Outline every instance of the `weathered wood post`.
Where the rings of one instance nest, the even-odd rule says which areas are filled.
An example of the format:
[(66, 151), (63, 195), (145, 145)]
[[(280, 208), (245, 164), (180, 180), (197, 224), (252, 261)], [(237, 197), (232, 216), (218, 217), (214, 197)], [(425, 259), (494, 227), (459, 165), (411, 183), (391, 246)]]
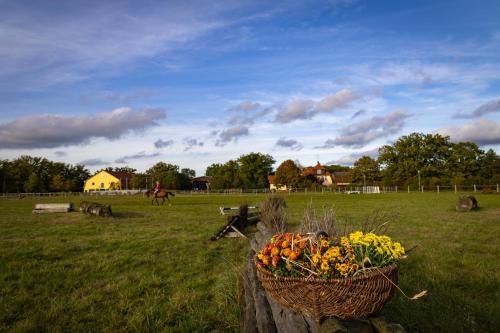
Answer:
[(476, 184), (473, 185), (474, 191), (475, 194), (477, 189), (476, 188)]

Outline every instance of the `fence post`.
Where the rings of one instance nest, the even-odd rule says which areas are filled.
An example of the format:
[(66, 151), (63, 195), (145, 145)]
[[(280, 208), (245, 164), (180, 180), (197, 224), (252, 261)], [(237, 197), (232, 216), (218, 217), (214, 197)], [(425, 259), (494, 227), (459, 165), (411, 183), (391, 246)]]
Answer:
[(439, 185), (437, 185), (437, 193), (441, 192), (440, 191)]
[(421, 190), (423, 194), (424, 191), (424, 185), (422, 185)]
[(398, 188), (396, 184), (395, 190), (396, 188), (396, 194), (398, 192)]
[(410, 186), (408, 184), (408, 193), (410, 193)]
[(497, 194), (499, 191), (499, 184), (497, 184)]
[(476, 185), (475, 184), (473, 185), (474, 189), (474, 193), (476, 193)]
[(455, 183), (454, 188), (454, 192), (457, 193), (457, 186)]

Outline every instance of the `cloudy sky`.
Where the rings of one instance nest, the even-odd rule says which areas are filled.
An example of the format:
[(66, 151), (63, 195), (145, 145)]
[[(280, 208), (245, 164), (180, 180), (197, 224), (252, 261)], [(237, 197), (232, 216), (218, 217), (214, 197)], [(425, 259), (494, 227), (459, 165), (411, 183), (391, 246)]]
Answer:
[(307, 165), (315, 162), (349, 164), (364, 153), (375, 157), (377, 148), (411, 132), (448, 134), (455, 141), (472, 140), (485, 149), (500, 151), (500, 1), (364, 1), (360, 0), (302, 1), (239, 1), (39, 1), (0, 1), (0, 158), (13, 159), (25, 154), (73, 164), (82, 162), (92, 171), (109, 166), (131, 166), (142, 172), (160, 160), (194, 169), (201, 176), (208, 165), (233, 159), (250, 152), (270, 153), (279, 162), (291, 158)]

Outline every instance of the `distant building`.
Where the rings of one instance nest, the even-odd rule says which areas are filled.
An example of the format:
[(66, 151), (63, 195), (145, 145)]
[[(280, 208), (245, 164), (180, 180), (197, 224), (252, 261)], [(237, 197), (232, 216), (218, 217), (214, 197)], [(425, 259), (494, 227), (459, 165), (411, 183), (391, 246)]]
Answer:
[[(125, 190), (132, 189), (132, 179), (134, 176), (134, 174), (129, 172), (119, 172), (102, 170), (96, 174), (85, 181), (84, 188), (84, 192), (96, 191), (117, 190)], [(153, 186), (152, 176), (147, 175), (145, 178), (146, 185), (145, 183), (146, 188), (149, 188)]]
[(333, 172), (333, 180), (334, 184), (338, 187), (344, 187), (350, 185), (352, 180), (351, 181), (351, 176), (349, 172), (343, 171), (335, 171), (337, 172)]
[(119, 180), (120, 184), (120, 189), (122, 189), (127, 190), (131, 188), (132, 180), (134, 174), (129, 172), (121, 172), (109, 171), (110, 174)]
[(321, 165), (319, 161), (318, 161), (316, 165), (313, 167), (308, 167), (304, 168), (301, 172), (301, 176), (305, 177), (311, 175), (315, 177), (319, 182), (322, 186), (326, 186), (328, 187), (333, 185), (333, 180), (330, 172), (327, 171), (325, 167)]
[(285, 191), (287, 190), (287, 186), (286, 185), (282, 185), (280, 184), (276, 185), (275, 180), (276, 177), (275, 174), (272, 174), (267, 177), (269, 183), (269, 187), (270, 191)]
[(114, 190), (122, 188), (121, 179), (117, 177), (110, 172), (103, 170), (96, 174), (85, 181), (84, 192), (97, 191)]
[(195, 190), (210, 190), (210, 188), (211, 176), (199, 176), (201, 177), (196, 177), (192, 179), (192, 189)]

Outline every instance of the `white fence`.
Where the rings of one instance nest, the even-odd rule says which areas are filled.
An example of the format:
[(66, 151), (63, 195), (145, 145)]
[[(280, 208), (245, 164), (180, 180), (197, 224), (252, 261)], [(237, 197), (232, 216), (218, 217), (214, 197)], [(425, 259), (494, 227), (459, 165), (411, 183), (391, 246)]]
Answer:
[[(171, 190), (178, 195), (186, 195), (190, 196), (205, 195), (255, 195), (269, 193), (279, 193), (283, 194), (302, 193), (326, 193), (330, 192), (341, 193), (362, 193), (366, 194), (373, 193), (394, 193), (441, 192), (449, 192), (500, 193), (500, 184), (493, 185), (479, 185), (465, 186), (461, 185), (443, 186), (438, 185), (434, 186), (408, 187), (388, 186), (364, 186), (359, 187), (353, 186), (340, 189), (324, 188), (313, 190), (305, 188), (295, 188), (291, 190), (272, 192), (268, 189), (244, 189), (206, 190), (188, 191), (190, 190)], [(72, 192), (25, 193), (0, 193), (0, 199), (10, 199), (34, 197), (98, 196), (135, 195), (144, 195), (146, 190), (112, 190), (110, 191)]]

